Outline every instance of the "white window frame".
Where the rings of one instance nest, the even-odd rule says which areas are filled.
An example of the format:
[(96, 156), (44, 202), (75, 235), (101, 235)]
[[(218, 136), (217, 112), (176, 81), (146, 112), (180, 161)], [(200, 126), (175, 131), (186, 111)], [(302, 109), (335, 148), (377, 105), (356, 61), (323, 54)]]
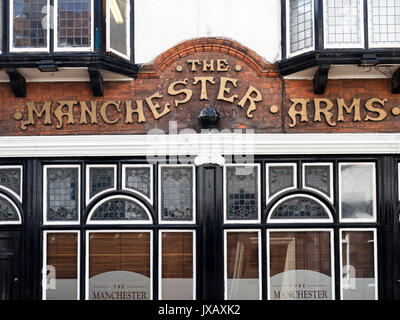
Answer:
[(127, 14), (126, 18), (127, 22), (127, 40), (126, 38), (127, 44), (127, 48), (128, 54), (125, 54), (116, 50), (112, 48), (111, 47), (111, 27), (110, 23), (111, 19), (110, 10), (111, 12), (110, 5), (110, 0), (107, 0), (106, 3), (106, 48), (107, 52), (111, 52), (125, 59), (130, 60), (131, 54), (131, 17), (130, 19), (131, 13), (131, 7), (130, 0), (127, 0)]
[(154, 262), (153, 253), (154, 248), (153, 243), (153, 230), (143, 229), (145, 230), (111, 230), (86, 230), (86, 241), (85, 264), (85, 300), (89, 300), (90, 279), (89, 278), (90, 271), (89, 269), (90, 263), (89, 259), (90, 253), (90, 234), (93, 233), (150, 233), (150, 258), (149, 256), (150, 264), (150, 296), (149, 300), (153, 300), (153, 266)]
[[(333, 174), (333, 164), (330, 162), (319, 162), (317, 163), (303, 163), (302, 166), (302, 188), (307, 190), (311, 190), (321, 195), (331, 202), (332, 204), (333, 202), (333, 187), (334, 189), (333, 182), (334, 177)], [(305, 169), (306, 165), (307, 167), (314, 166), (325, 166), (329, 167), (330, 179), (329, 184), (330, 192), (329, 196), (326, 194), (315, 188), (306, 186), (305, 173)]]
[(360, 40), (361, 40), (360, 44), (341, 44), (337, 43), (333, 44), (328, 44), (327, 40), (328, 38), (328, 28), (327, 19), (329, 18), (328, 13), (328, 5), (327, 1), (329, 0), (324, 0), (323, 5), (323, 22), (324, 28), (323, 26), (324, 32), (324, 48), (329, 49), (357, 48), (364, 49), (365, 45), (364, 36), (365, 32), (364, 27), (364, 2), (363, 0), (359, 0), (360, 2), (360, 24), (361, 28), (360, 33)]
[[(223, 167), (223, 200), (224, 198), (223, 205), (224, 203), (223, 210), (223, 224), (242, 224), (257, 223), (261, 223), (261, 187), (262, 189), (261, 180), (261, 163), (238, 163), (236, 164), (225, 164)], [(231, 220), (227, 219), (227, 189), (226, 185), (227, 181), (227, 176), (226, 171), (227, 167), (257, 167), (257, 182), (256, 180), (257, 187), (258, 199), (257, 204), (258, 208), (257, 213), (258, 217), (257, 219), (243, 220), (234, 220), (236, 219)]]
[(372, 28), (373, 24), (372, 23), (372, 9), (371, 0), (368, 0), (368, 46), (370, 48), (400, 48), (400, 43), (395, 41), (396, 42), (391, 42), (387, 44), (374, 44), (372, 40), (373, 31)]
[(227, 237), (228, 233), (257, 233), (258, 239), (258, 268), (259, 290), (259, 299), (257, 300), (262, 300), (262, 291), (263, 287), (262, 285), (263, 281), (262, 272), (262, 262), (261, 229), (225, 229), (224, 232), (224, 299), (228, 301), (228, 291), (227, 284), (228, 280), (227, 276), (228, 272), (227, 267), (228, 269), (227, 260)]
[[(267, 223), (274, 224), (282, 224), (291, 223), (305, 224), (326, 223), (333, 223), (333, 216), (330, 210), (323, 202), (316, 198), (307, 194), (301, 193), (297, 193), (288, 196), (281, 199), (269, 210), (268, 214)], [(304, 218), (294, 219), (271, 219), (271, 216), (276, 208), (282, 203), (293, 198), (297, 198), (300, 197), (307, 198), (316, 202), (324, 208), (328, 215), (329, 219), (308, 219)]]
[[(339, 162), (338, 167), (338, 178), (339, 198), (338, 202), (339, 208), (339, 221), (342, 222), (358, 223), (375, 222), (377, 221), (377, 192), (376, 188), (377, 188), (376, 184), (377, 180), (376, 175), (376, 162)], [(370, 219), (347, 218), (342, 218), (342, 191), (341, 184), (342, 178), (341, 167), (344, 165), (363, 165), (368, 166), (372, 165), (373, 171), (372, 170), (373, 186), (372, 192), (373, 196), (373, 215)]]
[(90, 30), (91, 34), (90, 36), (91, 44), (89, 47), (59, 47), (58, 44), (59, 41), (58, 36), (58, 6), (59, 0), (54, 0), (54, 52), (93, 52), (94, 50), (94, 0), (90, 0), (91, 10), (91, 26)]
[(311, 10), (312, 16), (312, 46), (308, 48), (300, 50), (297, 51), (292, 53), (291, 50), (291, 40), (290, 25), (291, 27), (290, 20), (290, 0), (286, 0), (286, 54), (287, 58), (293, 57), (305, 53), (310, 52), (315, 50), (315, 29), (314, 0), (311, 1), (312, 7), (312, 12)]
[(15, 53), (22, 52), (50, 52), (50, 27), (51, 19), (50, 0), (47, 0), (47, 24), (46, 29), (47, 37), (46, 35), (47, 41), (47, 46), (43, 48), (36, 48), (32, 47), (28, 48), (15, 48), (13, 44), (14, 28), (14, 19), (13, 15), (14, 3), (15, 0), (11, 0), (9, 6), (9, 47), (10, 52), (17, 52)]
[(343, 300), (343, 276), (342, 278), (343, 272), (343, 258), (342, 260), (343, 254), (342, 244), (343, 242), (343, 237), (342, 239), (343, 232), (373, 232), (374, 249), (374, 277), (375, 281), (374, 284), (375, 296), (375, 300), (378, 300), (378, 269), (377, 240), (378, 242), (377, 236), (377, 232), (376, 228), (341, 228), (340, 231), (340, 242), (339, 246), (340, 252), (339, 256), (340, 258), (340, 279), (341, 277), (340, 284), (340, 299)]
[(271, 300), (271, 293), (270, 288), (271, 286), (270, 281), (271, 273), (270, 262), (270, 233), (275, 232), (330, 232), (330, 245), (331, 267), (331, 279), (332, 293), (331, 291), (332, 296), (332, 300), (335, 300), (335, 266), (334, 243), (334, 232), (332, 228), (323, 228), (313, 229), (309, 228), (307, 229), (271, 229), (267, 230), (266, 240), (267, 262), (267, 286), (268, 290), (267, 295), (267, 300)]
[[(101, 165), (103, 164), (97, 164), (93, 165), (87, 164), (85, 170), (86, 168), (86, 178), (85, 176), (86, 182), (86, 205), (88, 205), (93, 199), (97, 198), (101, 195), (111, 191), (117, 190), (117, 165), (113, 164), (109, 165), (107, 164)], [(112, 168), (114, 173), (114, 184), (112, 188), (106, 189), (96, 194), (92, 197), (90, 197), (90, 169), (92, 168)]]
[[(81, 209), (81, 202), (80, 204), (81, 198), (81, 165), (45, 165), (43, 168), (43, 225), (80, 225)], [(71, 221), (66, 221), (62, 220), (58, 221), (47, 221), (47, 169), (51, 168), (58, 169), (70, 168), (74, 168), (78, 169), (77, 192), (77, 220)]]
[[(158, 220), (159, 224), (163, 224), (167, 225), (170, 224), (196, 224), (196, 169), (195, 165), (187, 164), (160, 164), (158, 167)], [(192, 183), (193, 183), (192, 199), (193, 203), (192, 202), (193, 209), (192, 220), (188, 221), (179, 220), (169, 221), (162, 220), (162, 202), (161, 204), (162, 199), (161, 195), (162, 189), (162, 177), (161, 173), (162, 169), (166, 167), (177, 167), (182, 168), (186, 167), (188, 168), (192, 168), (193, 179)]]
[[(150, 204), (153, 204), (153, 189), (154, 191), (153, 184), (153, 165), (147, 164), (123, 164), (122, 167), (122, 190), (131, 192), (135, 194), (139, 195), (146, 199)], [(130, 169), (128, 168), (149, 168), (150, 170), (150, 188), (149, 186), (150, 194), (150, 198), (148, 197), (144, 194), (138, 191), (133, 189), (126, 186), (126, 169)]]
[[(109, 197), (108, 197), (101, 200), (92, 208), (88, 216), (87, 221), (87, 225), (108, 225), (113, 224), (128, 225), (149, 224), (153, 224), (153, 220), (151, 215), (149, 211), (141, 202), (134, 198), (129, 196), (123, 195), (114, 195)], [(145, 212), (147, 214), (148, 220), (91, 220), (93, 215), (99, 206), (113, 199), (121, 199), (130, 201), (134, 202), (140, 206)]]
[(10, 198), (5, 195), (0, 193), (0, 198), (2, 198), (4, 199), (11, 204), (16, 211), (19, 220), (17, 221), (0, 221), (0, 226), (9, 225), (21, 225), (22, 223), (22, 218), (21, 213), (17, 206)]
[[(4, 186), (0, 185), (0, 189), (2, 189), (8, 192), (18, 200), (22, 203), (23, 199), (23, 166), (19, 165), (6, 165), (4, 166), (0, 166), (0, 170), (5, 169), (19, 169), (20, 171), (20, 177), (21, 177), (19, 194), (18, 194), (14, 191)], [(1, 54), (1, 50), (0, 52)]]
[[(297, 189), (298, 182), (297, 181), (297, 163), (296, 163), (290, 162), (292, 163), (266, 163), (266, 202), (268, 203), (273, 199), (283, 193), (288, 191)], [(282, 167), (280, 166), (291, 167), (293, 168), (293, 186), (289, 187), (277, 192), (269, 198), (269, 168), (272, 167)]]
[(162, 279), (163, 281), (162, 274), (162, 234), (165, 233), (190, 233), (192, 234), (192, 238), (193, 268), (193, 299), (191, 300), (196, 300), (197, 281), (196, 276), (196, 266), (197, 262), (196, 249), (196, 231), (194, 230), (190, 230), (186, 229), (178, 230), (179, 229), (170, 230), (162, 229), (164, 230), (159, 230), (159, 245), (158, 256), (159, 254), (158, 261), (159, 272), (158, 275), (158, 292), (159, 300), (163, 300), (162, 295)]
[(80, 300), (80, 246), (81, 248), (80, 239), (80, 231), (74, 230), (44, 230), (43, 233), (43, 239), (42, 274), (42, 300), (47, 300), (47, 283), (46, 279), (47, 269), (47, 234), (56, 234), (73, 233), (77, 234), (77, 300)]

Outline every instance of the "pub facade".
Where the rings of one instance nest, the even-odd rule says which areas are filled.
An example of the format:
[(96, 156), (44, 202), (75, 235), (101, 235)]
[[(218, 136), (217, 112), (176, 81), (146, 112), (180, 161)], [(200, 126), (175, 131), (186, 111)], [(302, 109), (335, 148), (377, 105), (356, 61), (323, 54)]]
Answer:
[[(140, 16), (162, 8), (138, 1), (1, 0), (0, 111), (0, 300), (400, 300), (399, 202), (400, 198), (400, 70), (400, 2), (367, 0), (301, 0), (271, 1), (271, 15), (279, 11), (279, 57), (270, 62), (251, 47), (223, 34), (193, 36), (174, 43), (150, 60), (138, 64)], [(259, 31), (266, 36), (257, 40), (268, 42), (267, 30)]]

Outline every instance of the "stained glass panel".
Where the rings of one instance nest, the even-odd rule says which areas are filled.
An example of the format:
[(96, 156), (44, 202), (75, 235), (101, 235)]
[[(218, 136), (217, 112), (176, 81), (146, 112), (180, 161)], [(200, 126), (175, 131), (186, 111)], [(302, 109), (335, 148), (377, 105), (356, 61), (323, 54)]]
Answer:
[(125, 167), (125, 187), (136, 191), (143, 194), (148, 198), (151, 198), (151, 169), (148, 167)]
[(78, 203), (79, 185), (78, 181), (79, 169), (77, 168), (47, 168), (47, 191), (47, 221), (78, 221)]
[(192, 167), (176, 167), (161, 167), (161, 221), (189, 221), (193, 220), (193, 191), (194, 171)]
[(89, 198), (91, 199), (98, 194), (106, 190), (113, 189), (115, 185), (115, 181), (114, 177), (115, 169), (114, 167), (89, 167)]
[(19, 217), (17, 212), (11, 203), (2, 197), (0, 197), (0, 222), (17, 222), (19, 221)]
[(131, 200), (125, 199), (119, 199), (118, 198), (107, 201), (99, 206), (93, 213), (91, 217), (91, 221), (99, 221), (138, 220), (149, 220), (148, 216), (144, 209), (140, 205), (135, 202)]
[(325, 194), (329, 197), (331, 192), (330, 184), (331, 178), (330, 167), (326, 165), (304, 165), (305, 174), (304, 172), (305, 180), (305, 187), (313, 188)]
[(258, 175), (258, 167), (252, 166), (226, 166), (226, 216), (227, 220), (254, 220), (258, 219), (258, 202), (259, 198)]
[(309, 198), (298, 196), (300, 197), (291, 198), (279, 204), (270, 215), (270, 220), (295, 219), (330, 219), (329, 215), (323, 207), (317, 202)]
[(283, 166), (285, 165), (273, 166), (272, 165), (267, 167), (268, 169), (268, 197), (270, 198), (279, 192), (289, 188), (294, 187), (294, 181), (295, 171), (294, 166)]
[(20, 192), (21, 182), (21, 169), (19, 168), (0, 168), (0, 185), (4, 187), (9, 189), (14, 192), (18, 195), (21, 196)]

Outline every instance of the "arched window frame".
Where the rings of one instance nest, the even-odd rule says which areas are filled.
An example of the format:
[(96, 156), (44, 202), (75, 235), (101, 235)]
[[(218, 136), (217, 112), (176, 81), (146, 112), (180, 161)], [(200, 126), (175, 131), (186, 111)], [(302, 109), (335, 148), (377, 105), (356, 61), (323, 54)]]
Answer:
[[(303, 224), (305, 223), (309, 224), (322, 223), (333, 223), (333, 216), (331, 210), (320, 200), (310, 195), (302, 193), (296, 193), (285, 197), (276, 202), (269, 211), (267, 219), (267, 223), (274, 224), (285, 224), (290, 223), (294, 224), (299, 223)], [(329, 219), (305, 219), (301, 218), (297, 219), (271, 219), (271, 216), (276, 208), (281, 204), (286, 201), (298, 197), (302, 197), (310, 199), (316, 202), (321, 205), (328, 215)]]
[(21, 212), (18, 207), (18, 206), (14, 203), (15, 202), (5, 195), (0, 193), (0, 198), (2, 198), (6, 201), (14, 208), (16, 212), (18, 217), (18, 221), (0, 221), (0, 226), (9, 225), (21, 225), (22, 223), (22, 217)]
[[(90, 225), (141, 225), (145, 224), (146, 225), (153, 224), (153, 218), (150, 212), (145, 205), (138, 200), (133, 197), (124, 195), (112, 195), (101, 200), (97, 202), (94, 206), (90, 211), (87, 218), (87, 224)], [(122, 199), (135, 202), (137, 204), (144, 210), (149, 220), (97, 220), (95, 221), (91, 220), (92, 216), (99, 207), (103, 204), (114, 199)]]

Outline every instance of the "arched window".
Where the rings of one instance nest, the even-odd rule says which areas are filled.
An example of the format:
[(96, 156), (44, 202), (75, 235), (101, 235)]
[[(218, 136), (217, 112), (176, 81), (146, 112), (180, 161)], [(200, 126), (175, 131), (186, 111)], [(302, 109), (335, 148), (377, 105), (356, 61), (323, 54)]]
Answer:
[(270, 211), (270, 214), (267, 221), (269, 223), (287, 223), (285, 222), (303, 223), (333, 222), (332, 214), (325, 204), (319, 200), (306, 194), (294, 194), (296, 195), (291, 195), (282, 199), (275, 204)]
[(9, 225), (14, 224), (21, 224), (22, 221), (20, 212), (18, 208), (13, 202), (13, 201), (4, 195), (0, 194), (0, 225), (5, 225), (5, 224)]
[(137, 200), (129, 196), (118, 195), (112, 196), (102, 200), (94, 206), (89, 215), (88, 220), (88, 224), (108, 224), (112, 223), (121, 224), (151, 224), (152, 222), (151, 214), (145, 206)]

